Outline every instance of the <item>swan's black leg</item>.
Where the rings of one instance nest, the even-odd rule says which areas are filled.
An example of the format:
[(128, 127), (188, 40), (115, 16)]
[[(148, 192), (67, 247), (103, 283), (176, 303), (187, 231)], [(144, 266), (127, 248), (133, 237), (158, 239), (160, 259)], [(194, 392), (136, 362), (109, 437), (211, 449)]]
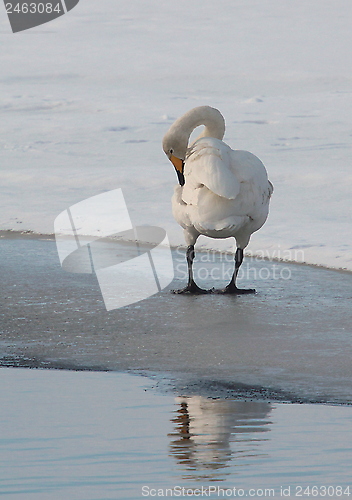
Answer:
[(199, 294), (203, 294), (210, 293), (210, 291), (202, 289), (196, 284), (193, 278), (193, 262), (195, 254), (194, 249), (194, 245), (190, 245), (187, 249), (186, 254), (187, 263), (188, 267), (188, 283), (186, 287), (180, 290), (174, 290), (173, 293), (181, 294), (182, 293)]
[(256, 293), (255, 289), (241, 289), (237, 288), (236, 283), (236, 281), (239, 269), (243, 261), (243, 257), (244, 253), (242, 248), (237, 248), (235, 256), (235, 267), (234, 272), (232, 278), (230, 282), (225, 288), (226, 289), (221, 290), (220, 293), (233, 294), (241, 294)]

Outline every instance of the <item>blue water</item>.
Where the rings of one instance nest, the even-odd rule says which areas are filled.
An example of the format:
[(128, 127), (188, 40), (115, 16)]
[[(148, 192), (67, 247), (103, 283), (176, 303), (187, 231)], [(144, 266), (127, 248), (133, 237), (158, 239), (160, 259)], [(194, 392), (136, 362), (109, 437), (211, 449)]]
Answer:
[(206, 398), (198, 395), (186, 396), (163, 393), (154, 387), (156, 382), (147, 378), (114, 372), (86, 372), (0, 368), (0, 409), (0, 495), (14, 500), (83, 500), (138, 499), (164, 495), (188, 498), (193, 494), (212, 491), (211, 498), (229, 497), (241, 496), (283, 498), (285, 493), (298, 498), (299, 493), (312, 492), (331, 498), (348, 498), (347, 486), (351, 485), (351, 448), (352, 408), (344, 406), (286, 404), (255, 401), (240, 401)]

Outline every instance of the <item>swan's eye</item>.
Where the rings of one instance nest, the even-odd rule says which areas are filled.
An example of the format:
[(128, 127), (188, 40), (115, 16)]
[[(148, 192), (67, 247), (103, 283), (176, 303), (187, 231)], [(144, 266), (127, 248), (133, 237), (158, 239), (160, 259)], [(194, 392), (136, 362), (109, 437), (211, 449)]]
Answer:
[(170, 149), (169, 151), (170, 155), (173, 155), (173, 151), (174, 153), (173, 149)]

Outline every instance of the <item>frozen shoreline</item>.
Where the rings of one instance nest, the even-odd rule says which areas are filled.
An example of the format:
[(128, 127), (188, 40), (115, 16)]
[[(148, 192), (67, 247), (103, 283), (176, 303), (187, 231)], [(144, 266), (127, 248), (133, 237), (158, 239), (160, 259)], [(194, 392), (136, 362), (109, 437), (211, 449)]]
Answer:
[[(245, 257), (254, 259), (258, 262), (271, 262), (285, 264), (283, 263), (306, 266), (319, 269), (325, 269), (329, 271), (333, 271), (345, 273), (352, 273), (352, 269), (333, 267), (329, 267), (328, 265), (311, 263), (296, 259), (292, 260), (288, 257), (291, 251), (278, 251), (276, 255), (274, 251), (272, 256), (268, 250), (266, 251), (258, 251), (257, 253), (250, 251), (245, 251)], [(35, 232), (30, 230), (22, 231), (8, 229), (6, 230), (0, 230), (0, 239), (37, 239), (45, 241), (51, 241), (55, 242), (55, 234), (51, 233), (47, 234)], [(214, 254), (234, 256), (236, 252), (229, 249), (212, 248), (204, 245), (196, 246), (196, 252), (202, 254)], [(186, 252), (186, 246), (182, 244), (175, 246), (171, 246), (172, 251), (177, 251)], [(298, 249), (297, 253), (299, 256), (300, 252)]]

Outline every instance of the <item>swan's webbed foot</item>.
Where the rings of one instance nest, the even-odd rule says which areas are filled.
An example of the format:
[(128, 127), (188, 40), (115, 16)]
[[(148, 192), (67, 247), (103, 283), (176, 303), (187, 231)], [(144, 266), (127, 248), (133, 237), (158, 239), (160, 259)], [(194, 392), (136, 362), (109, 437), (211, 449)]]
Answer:
[(212, 290), (206, 290), (199, 287), (198, 286), (194, 281), (191, 281), (185, 288), (178, 290), (172, 290), (172, 293), (177, 294), (186, 294), (184, 293), (191, 294), (207, 294), (212, 292)]
[(237, 288), (237, 286), (232, 283), (228, 284), (224, 289), (214, 291), (214, 293), (225, 294), (241, 295), (244, 294), (251, 294), (256, 293), (256, 289), (243, 289)]

